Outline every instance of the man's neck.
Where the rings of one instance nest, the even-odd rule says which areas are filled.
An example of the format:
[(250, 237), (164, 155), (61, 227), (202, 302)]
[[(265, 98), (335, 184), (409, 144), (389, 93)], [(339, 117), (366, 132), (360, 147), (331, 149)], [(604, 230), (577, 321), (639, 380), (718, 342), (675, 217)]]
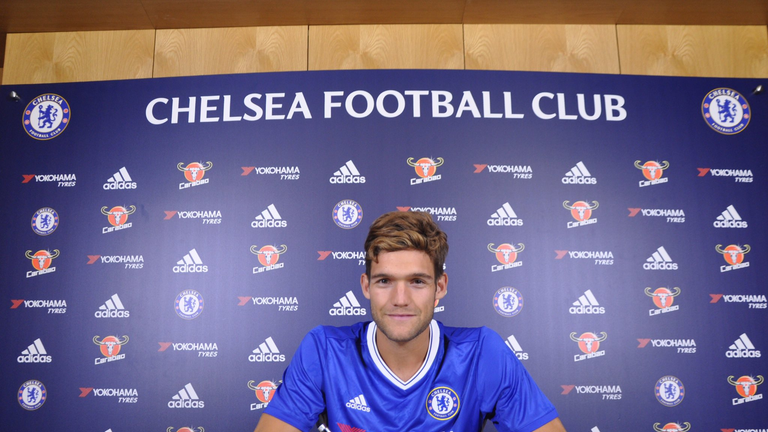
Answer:
[(407, 342), (397, 342), (389, 340), (377, 327), (376, 332), (376, 343), (379, 354), (389, 369), (402, 381), (407, 381), (412, 378), (424, 363), (428, 350), (430, 341), (431, 325), (428, 328), (412, 340)]

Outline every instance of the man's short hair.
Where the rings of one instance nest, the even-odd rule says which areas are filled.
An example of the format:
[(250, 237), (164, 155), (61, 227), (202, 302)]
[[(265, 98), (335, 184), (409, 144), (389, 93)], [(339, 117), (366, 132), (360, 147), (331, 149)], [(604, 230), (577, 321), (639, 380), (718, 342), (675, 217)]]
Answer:
[(439, 278), (443, 273), (443, 267), (449, 249), (446, 235), (433, 220), (430, 214), (423, 212), (404, 212), (397, 211), (383, 214), (373, 222), (364, 245), (366, 256), (366, 274), (370, 279), (372, 262), (378, 262), (378, 255), (382, 252), (391, 252), (403, 250), (416, 250), (425, 252), (430, 258), (434, 267), (435, 279)]

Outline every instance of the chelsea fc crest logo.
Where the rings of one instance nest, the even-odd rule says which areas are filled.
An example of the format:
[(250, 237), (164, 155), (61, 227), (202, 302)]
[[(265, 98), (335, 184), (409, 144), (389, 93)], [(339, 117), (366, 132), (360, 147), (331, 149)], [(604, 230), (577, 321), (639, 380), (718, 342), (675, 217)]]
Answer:
[(460, 406), (460, 402), (458, 396), (455, 391), (447, 387), (439, 387), (432, 390), (429, 394), (426, 401), (426, 407), (429, 414), (435, 419), (443, 421), (448, 420), (454, 417), (458, 411)]
[(71, 112), (67, 101), (62, 97), (56, 94), (45, 94), (37, 97), (30, 102), (24, 110), (23, 119), (23, 125), (27, 133), (33, 138), (39, 140), (48, 140), (54, 138), (63, 132), (69, 124)]
[(189, 290), (181, 291), (175, 301), (175, 309), (177, 313), (181, 318), (189, 320), (196, 318), (202, 313), (204, 306), (204, 300), (201, 294), (195, 290)]
[(520, 313), (523, 307), (524, 302), (522, 294), (516, 289), (512, 287), (502, 287), (494, 293), (493, 302), (495, 310), (501, 315), (507, 317), (513, 317)]
[(344, 229), (352, 229), (359, 225), (363, 217), (363, 211), (360, 205), (355, 201), (347, 199), (348, 200), (343, 200), (336, 204), (332, 212), (333, 219), (337, 226)]
[(685, 395), (685, 390), (682, 382), (677, 378), (673, 376), (664, 376), (658, 380), (655, 386), (655, 394), (658, 401), (663, 405), (669, 407), (674, 407), (681, 403)]
[(51, 234), (55, 231), (59, 224), (59, 215), (53, 208), (45, 207), (36, 211), (33, 216), (31, 222), (31, 227), (35, 233), (41, 236), (46, 236)]
[(714, 130), (722, 134), (729, 135), (734, 135), (744, 130), (749, 123), (751, 116), (750, 108), (748, 103), (742, 95), (734, 90), (726, 88), (719, 88), (711, 91), (706, 95), (702, 103), (702, 115), (709, 126)]
[(18, 400), (20, 405), (26, 410), (30, 411), (39, 409), (45, 403), (47, 396), (47, 391), (43, 383), (37, 380), (29, 380), (22, 384), (18, 391)]

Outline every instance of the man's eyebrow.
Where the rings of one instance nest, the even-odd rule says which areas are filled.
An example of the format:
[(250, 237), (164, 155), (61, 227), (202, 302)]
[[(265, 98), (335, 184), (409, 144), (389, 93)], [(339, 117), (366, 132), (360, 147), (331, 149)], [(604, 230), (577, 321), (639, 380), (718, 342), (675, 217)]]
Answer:
[[(433, 275), (426, 273), (419, 272), (415, 273), (409, 274), (404, 277), (408, 278), (412, 278), (433, 279)], [(376, 273), (371, 275), (371, 279), (386, 278), (392, 278), (393, 276), (389, 274), (383, 273)]]

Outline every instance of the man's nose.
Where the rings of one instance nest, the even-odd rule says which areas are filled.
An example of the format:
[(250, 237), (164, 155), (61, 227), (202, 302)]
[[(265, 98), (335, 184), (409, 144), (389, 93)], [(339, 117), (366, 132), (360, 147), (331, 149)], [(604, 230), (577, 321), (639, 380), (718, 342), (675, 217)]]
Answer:
[(408, 305), (410, 302), (410, 296), (409, 289), (406, 281), (400, 281), (395, 283), (395, 284), (392, 296), (392, 301), (394, 305), (400, 305), (398, 306)]

